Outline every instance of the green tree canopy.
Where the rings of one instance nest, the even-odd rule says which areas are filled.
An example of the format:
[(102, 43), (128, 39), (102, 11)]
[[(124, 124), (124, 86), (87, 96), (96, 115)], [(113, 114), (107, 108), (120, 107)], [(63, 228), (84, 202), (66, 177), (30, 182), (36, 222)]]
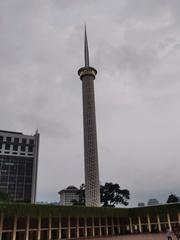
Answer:
[(111, 182), (107, 183), (104, 184), (106, 185), (101, 185), (100, 189), (101, 195), (101, 202), (103, 207), (114, 207), (120, 204), (122, 204), (126, 206), (128, 205), (128, 201), (130, 198), (130, 194), (129, 190), (125, 189), (120, 189), (120, 188), (119, 184), (116, 183), (114, 184)]
[(175, 194), (173, 194), (171, 193), (168, 197), (167, 203), (180, 202), (179, 196), (178, 198)]
[[(114, 184), (110, 182), (106, 182), (105, 184), (100, 186), (100, 191), (101, 203), (103, 207), (114, 207), (118, 205), (122, 204), (126, 206), (128, 205), (128, 201), (130, 198), (130, 194), (129, 190), (125, 189), (120, 189), (120, 188), (119, 184), (116, 183)], [(75, 200), (72, 201), (73, 205), (85, 205), (85, 184), (82, 184), (78, 192), (79, 196), (79, 201)]]

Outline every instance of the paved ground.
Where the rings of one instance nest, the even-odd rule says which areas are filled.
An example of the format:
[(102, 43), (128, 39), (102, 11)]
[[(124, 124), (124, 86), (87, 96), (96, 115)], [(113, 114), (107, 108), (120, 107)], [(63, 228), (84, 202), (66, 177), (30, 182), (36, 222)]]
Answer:
[[(144, 234), (128, 235), (121, 236), (111, 237), (101, 238), (97, 238), (95, 239), (102, 240), (167, 240), (166, 235), (165, 233), (160, 233), (156, 234)], [(171, 237), (173, 238), (171, 239), (176, 240), (176, 237), (174, 236)], [(93, 238), (88, 239), (90, 240), (91, 239), (93, 240)]]

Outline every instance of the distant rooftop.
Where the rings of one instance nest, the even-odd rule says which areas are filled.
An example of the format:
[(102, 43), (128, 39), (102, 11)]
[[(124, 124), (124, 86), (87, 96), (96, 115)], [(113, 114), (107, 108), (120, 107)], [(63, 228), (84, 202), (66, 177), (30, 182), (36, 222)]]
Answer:
[(72, 185), (69, 186), (65, 189), (60, 190), (58, 193), (60, 194), (64, 192), (74, 192), (78, 191), (78, 188)]
[(71, 185), (66, 188), (69, 190), (78, 190), (78, 188), (72, 185)]
[(22, 132), (8, 131), (4, 130), (0, 130), (0, 132), (14, 134), (18, 134), (22, 135), (23, 133)]
[[(15, 134), (20, 135), (33, 136), (35, 135), (33, 135), (29, 134), (31, 135), (27, 134), (23, 134), (22, 132), (10, 131), (4, 130), (0, 130), (0, 133)], [(38, 128), (35, 133), (36, 134), (38, 134)]]
[(157, 199), (153, 198), (151, 199), (149, 199), (147, 203), (148, 206), (154, 205), (158, 205), (159, 203), (159, 201)]

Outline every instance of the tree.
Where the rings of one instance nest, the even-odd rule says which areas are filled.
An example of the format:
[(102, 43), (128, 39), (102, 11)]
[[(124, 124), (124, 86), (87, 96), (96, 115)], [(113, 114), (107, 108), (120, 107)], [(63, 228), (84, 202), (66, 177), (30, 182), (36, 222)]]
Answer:
[(2, 191), (0, 191), (0, 202), (8, 202), (9, 201), (9, 197), (7, 193)]
[(82, 206), (85, 205), (85, 184), (82, 184), (80, 187), (78, 194), (79, 192), (79, 201)]
[[(114, 184), (110, 182), (108, 184), (108, 182), (100, 186), (100, 191), (101, 203), (103, 207), (114, 207), (120, 204), (122, 204), (126, 206), (128, 205), (128, 200), (130, 199), (130, 195), (129, 190), (125, 189), (120, 189), (120, 188), (119, 184), (116, 183)], [(78, 192), (79, 196), (79, 201), (75, 200), (72, 201), (73, 205), (79, 205), (84, 206), (85, 204), (85, 184), (82, 184)]]
[(103, 207), (115, 207), (117, 205), (122, 204), (126, 206), (128, 205), (128, 200), (130, 199), (130, 195), (129, 190), (125, 189), (120, 189), (120, 188), (119, 184), (116, 183), (114, 184), (110, 182), (108, 183), (106, 183), (100, 187), (101, 197), (101, 202)]
[(168, 197), (167, 203), (179, 202), (180, 201), (179, 197), (178, 197), (174, 194), (171, 193)]

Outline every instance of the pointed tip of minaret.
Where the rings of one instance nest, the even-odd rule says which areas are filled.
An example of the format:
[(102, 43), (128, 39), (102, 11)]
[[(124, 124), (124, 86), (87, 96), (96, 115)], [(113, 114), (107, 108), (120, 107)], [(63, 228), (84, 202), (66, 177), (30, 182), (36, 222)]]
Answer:
[(86, 24), (85, 25), (85, 32), (84, 47), (84, 53), (85, 63), (85, 67), (89, 67), (89, 57), (88, 42), (87, 37)]

